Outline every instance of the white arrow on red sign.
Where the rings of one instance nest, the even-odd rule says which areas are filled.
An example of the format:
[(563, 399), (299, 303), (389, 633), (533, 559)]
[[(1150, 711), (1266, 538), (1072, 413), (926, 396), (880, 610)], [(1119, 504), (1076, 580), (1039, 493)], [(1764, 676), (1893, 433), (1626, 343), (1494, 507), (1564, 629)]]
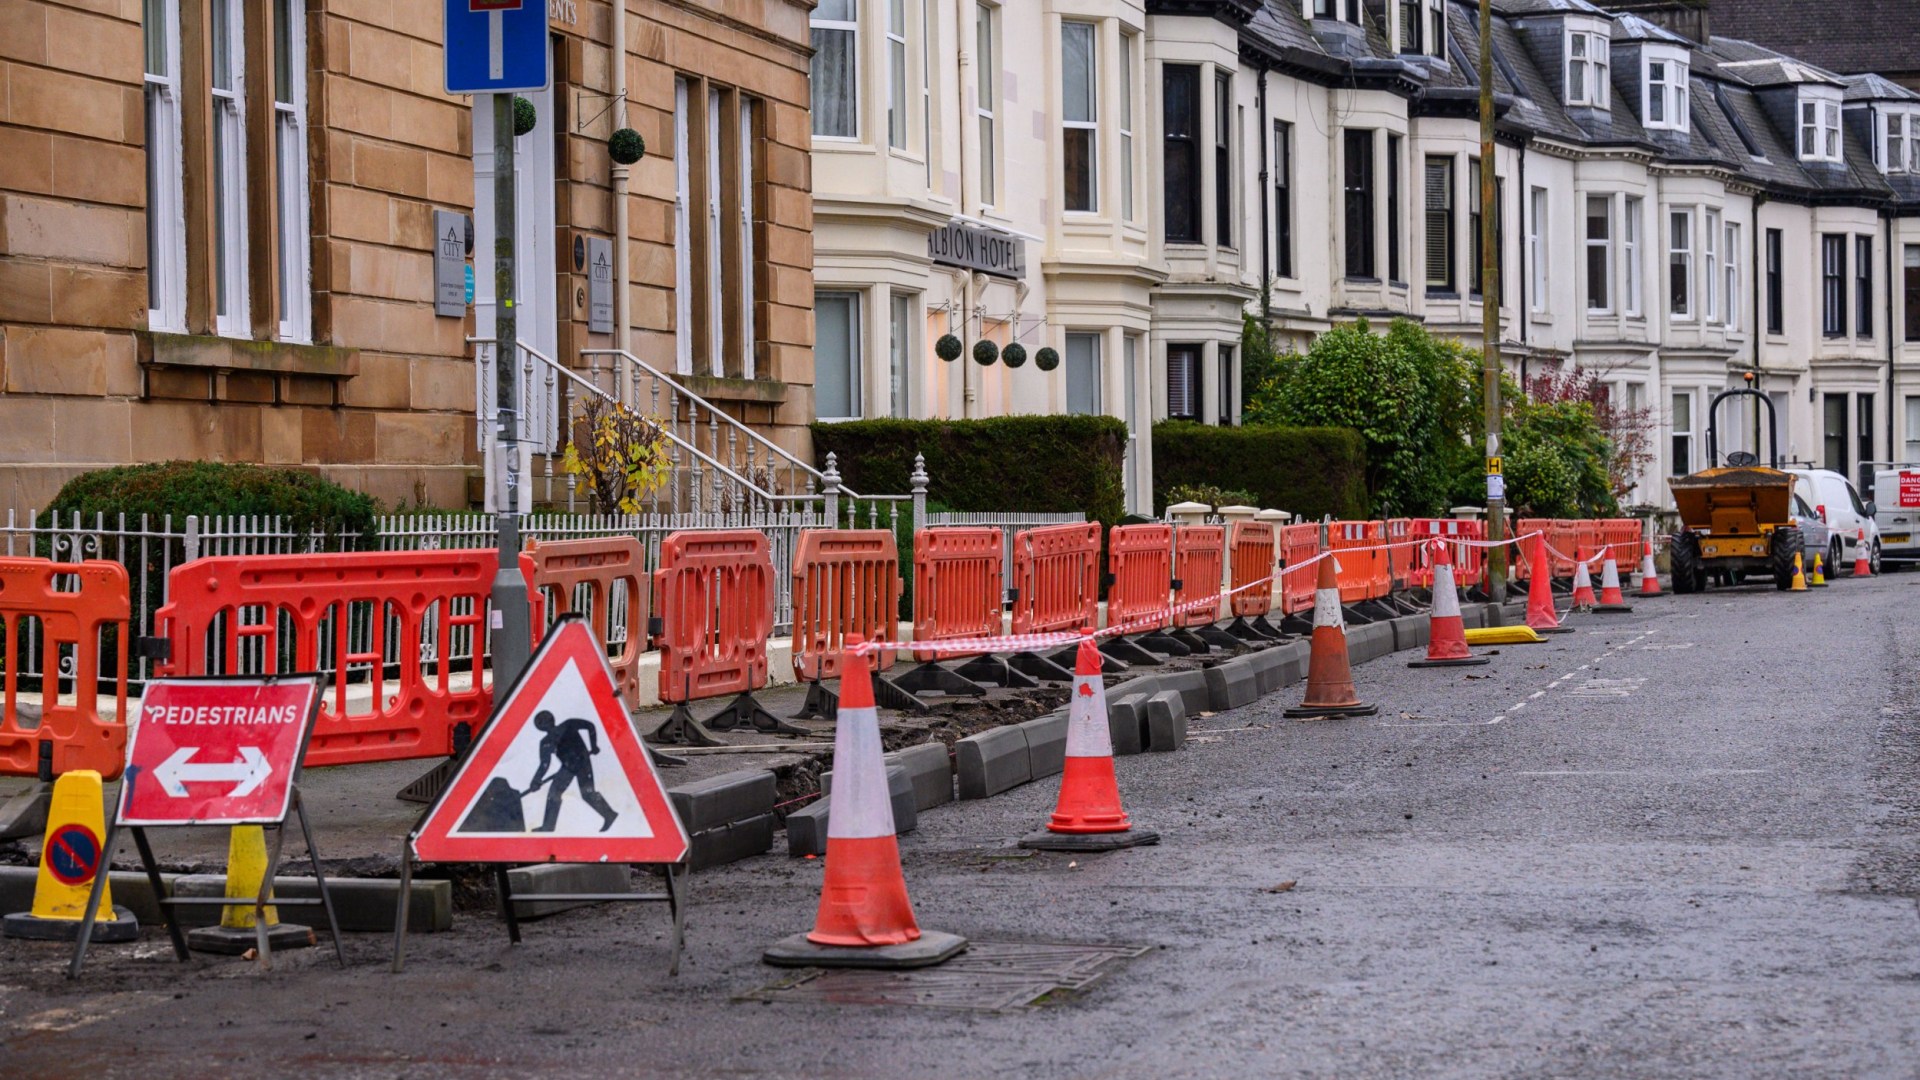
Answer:
[(189, 794), (184, 784), (192, 782), (229, 782), (236, 785), (226, 797), (239, 798), (249, 795), (268, 779), (272, 772), (270, 764), (260, 747), (243, 746), (238, 749), (242, 760), (225, 763), (195, 763), (191, 760), (199, 748), (181, 747), (154, 769), (154, 775), (169, 795), (175, 798), (186, 798)]

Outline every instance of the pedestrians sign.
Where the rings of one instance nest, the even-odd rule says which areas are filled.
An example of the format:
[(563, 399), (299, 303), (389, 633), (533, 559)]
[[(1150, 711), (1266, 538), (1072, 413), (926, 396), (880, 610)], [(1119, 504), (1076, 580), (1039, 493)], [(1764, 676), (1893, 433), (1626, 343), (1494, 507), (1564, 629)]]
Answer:
[(221, 678), (150, 681), (130, 737), (119, 825), (275, 824), (285, 819), (294, 778), (318, 708), (318, 683), (312, 677), (271, 679)]
[(604, 653), (583, 620), (569, 619), (555, 625), (524, 675), (503, 700), (411, 840), (414, 857), (424, 862), (543, 862), (678, 863), (691, 846), (621, 700)]
[(543, 0), (445, 0), (444, 50), (446, 91), (450, 93), (506, 93), (543, 90), (549, 86), (548, 4)]

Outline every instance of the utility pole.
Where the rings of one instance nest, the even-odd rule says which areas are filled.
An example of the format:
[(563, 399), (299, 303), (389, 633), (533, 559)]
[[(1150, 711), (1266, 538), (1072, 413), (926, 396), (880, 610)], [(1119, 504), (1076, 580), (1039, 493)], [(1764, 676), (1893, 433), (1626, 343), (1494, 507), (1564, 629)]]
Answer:
[(493, 93), (496, 369), (495, 501), (499, 563), (491, 591), (491, 649), (493, 680), (499, 694), (517, 679), (529, 661), (531, 648), (528, 588), (520, 570), (520, 445), (515, 374), (519, 365), (515, 300), (515, 101), (512, 93)]
[(1507, 554), (1502, 542), (1505, 538), (1505, 505), (1501, 439), (1502, 425), (1500, 333), (1501, 284), (1499, 273), (1495, 164), (1495, 131), (1491, 18), (1491, 0), (1479, 0), (1479, 70), (1481, 157), (1479, 202), (1481, 210), (1480, 252), (1482, 285), (1483, 373), (1487, 467), (1487, 538), (1490, 544), (1488, 566), (1491, 597), (1496, 604), (1505, 602), (1507, 589)]

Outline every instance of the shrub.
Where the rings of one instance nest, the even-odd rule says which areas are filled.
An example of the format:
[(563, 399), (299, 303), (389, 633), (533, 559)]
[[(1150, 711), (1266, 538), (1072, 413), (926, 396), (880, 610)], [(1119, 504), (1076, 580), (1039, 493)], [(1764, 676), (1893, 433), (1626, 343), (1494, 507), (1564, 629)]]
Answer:
[(1358, 433), (1345, 429), (1269, 427), (1212, 427), (1185, 421), (1162, 421), (1153, 427), (1153, 470), (1156, 508), (1178, 501), (1175, 491), (1205, 486), (1226, 493), (1249, 495), (1248, 505), (1289, 511), (1304, 519), (1367, 517), (1366, 449)]
[(1175, 484), (1165, 489), (1164, 502), (1166, 506), (1187, 502), (1204, 504), (1217, 511), (1223, 506), (1258, 505), (1258, 495), (1242, 489), (1226, 489), (1210, 484)]
[(177, 529), (187, 515), (214, 516), (244, 515), (277, 516), (291, 529), (340, 537), (371, 537), (378, 506), (373, 499), (306, 471), (291, 468), (198, 461), (177, 461), (105, 468), (79, 475), (67, 482), (42, 514), (43, 526), (54, 511), (66, 518), (77, 512), (87, 519), (103, 513), (111, 524), (123, 512), (132, 523), (144, 514), (156, 523), (163, 515), (172, 515)]
[(1114, 524), (1124, 512), (1122, 461), (1127, 435), (1123, 421), (1107, 416), (1049, 415), (1003, 417), (975, 420), (911, 420), (881, 419), (811, 425), (817, 460), (824, 465), (827, 453), (834, 452), (843, 482), (864, 494), (909, 493), (915, 453), (925, 454), (930, 499), (959, 511), (1082, 512), (1091, 520)]

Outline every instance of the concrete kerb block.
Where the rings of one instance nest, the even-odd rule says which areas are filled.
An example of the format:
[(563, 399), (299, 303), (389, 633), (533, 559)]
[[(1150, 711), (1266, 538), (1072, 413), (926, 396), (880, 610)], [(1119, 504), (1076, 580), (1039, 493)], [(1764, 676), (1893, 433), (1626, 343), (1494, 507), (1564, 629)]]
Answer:
[(1395, 651), (1402, 651), (1428, 647), (1430, 643), (1430, 618), (1425, 615), (1405, 617), (1393, 620)]
[(1489, 625), (1488, 620), (1488, 604), (1462, 604), (1462, 610), (1463, 628), (1483, 628)]
[(1350, 662), (1363, 663), (1386, 655), (1394, 650), (1394, 630), (1391, 622), (1384, 621), (1357, 627), (1349, 627), (1346, 631)]
[(1146, 743), (1145, 724), (1146, 695), (1131, 696), (1125, 698), (1108, 701), (1109, 738), (1116, 756), (1134, 755), (1143, 752)]
[(794, 857), (825, 855), (829, 820), (829, 801), (825, 796), (789, 814), (785, 818), (788, 854)]
[[(143, 926), (163, 925), (164, 916), (144, 871), (110, 871), (109, 882), (115, 906), (130, 910)], [(0, 866), (0, 915), (31, 911), (38, 872), (37, 866)], [(172, 895), (178, 875), (166, 873), (161, 875), (163, 889), (168, 896)]]
[(593, 893), (618, 894), (634, 892), (630, 868), (624, 864), (573, 864), (553, 863), (510, 868), (508, 872), (509, 885), (514, 898), (515, 913), (518, 918), (537, 919), (588, 905), (592, 902), (577, 901), (567, 902), (538, 900), (538, 895), (544, 893)]
[(767, 852), (772, 846), (774, 814), (768, 813), (691, 834), (690, 870), (701, 870), (729, 863)]
[[(391, 932), (394, 927), (395, 902), (399, 885), (397, 878), (328, 878), (328, 888), (342, 932)], [(445, 932), (453, 927), (452, 881), (414, 878), (408, 901), (409, 932)], [(182, 897), (216, 897), (224, 895), (225, 875), (181, 875), (173, 881), (173, 894)], [(309, 877), (275, 877), (274, 896), (289, 899), (307, 899), (319, 897), (316, 880)], [(182, 905), (174, 909), (183, 926), (211, 926), (219, 921), (221, 909), (210, 905)], [(282, 910), (281, 918), (306, 924), (324, 936), (325, 918), (317, 907)], [(624, 876), (627, 867), (587, 867), (599, 871), (618, 870)], [(120, 901), (118, 873), (113, 882), (116, 902)], [(576, 891), (547, 884), (544, 891)], [(615, 891), (594, 886), (591, 891)]]
[(1166, 673), (1156, 677), (1158, 692), (1175, 691), (1181, 695), (1184, 710), (1188, 715), (1212, 709), (1212, 697), (1205, 668), (1188, 671)]
[(1176, 690), (1162, 690), (1148, 699), (1146, 712), (1148, 735), (1147, 750), (1154, 752), (1170, 752), (1178, 749), (1185, 743), (1187, 735), (1187, 715), (1182, 694)]
[(1018, 725), (1025, 733), (1028, 745), (1031, 777), (1036, 780), (1060, 774), (1064, 767), (1068, 722), (1068, 713), (1062, 711), (1024, 722)]
[(729, 772), (670, 789), (667, 793), (688, 832), (692, 834), (772, 812), (776, 797), (776, 777), (768, 770), (751, 769)]
[(1016, 726), (993, 729), (959, 740), (955, 745), (959, 797), (964, 800), (986, 798), (1028, 782), (1032, 779), (1031, 764), (1025, 732)]
[(1204, 671), (1208, 688), (1210, 710), (1217, 712), (1250, 704), (1259, 697), (1257, 676), (1252, 662), (1255, 656), (1249, 655), (1228, 660)]
[[(912, 775), (902, 766), (889, 764), (886, 769), (892, 813), (897, 836), (912, 831), (917, 827), (917, 807)], [(831, 794), (832, 772), (828, 771), (821, 774), (823, 801)]]
[(883, 759), (889, 766), (897, 765), (906, 771), (913, 784), (915, 811), (924, 811), (954, 800), (954, 777), (951, 753), (943, 742), (934, 741), (886, 754)]

